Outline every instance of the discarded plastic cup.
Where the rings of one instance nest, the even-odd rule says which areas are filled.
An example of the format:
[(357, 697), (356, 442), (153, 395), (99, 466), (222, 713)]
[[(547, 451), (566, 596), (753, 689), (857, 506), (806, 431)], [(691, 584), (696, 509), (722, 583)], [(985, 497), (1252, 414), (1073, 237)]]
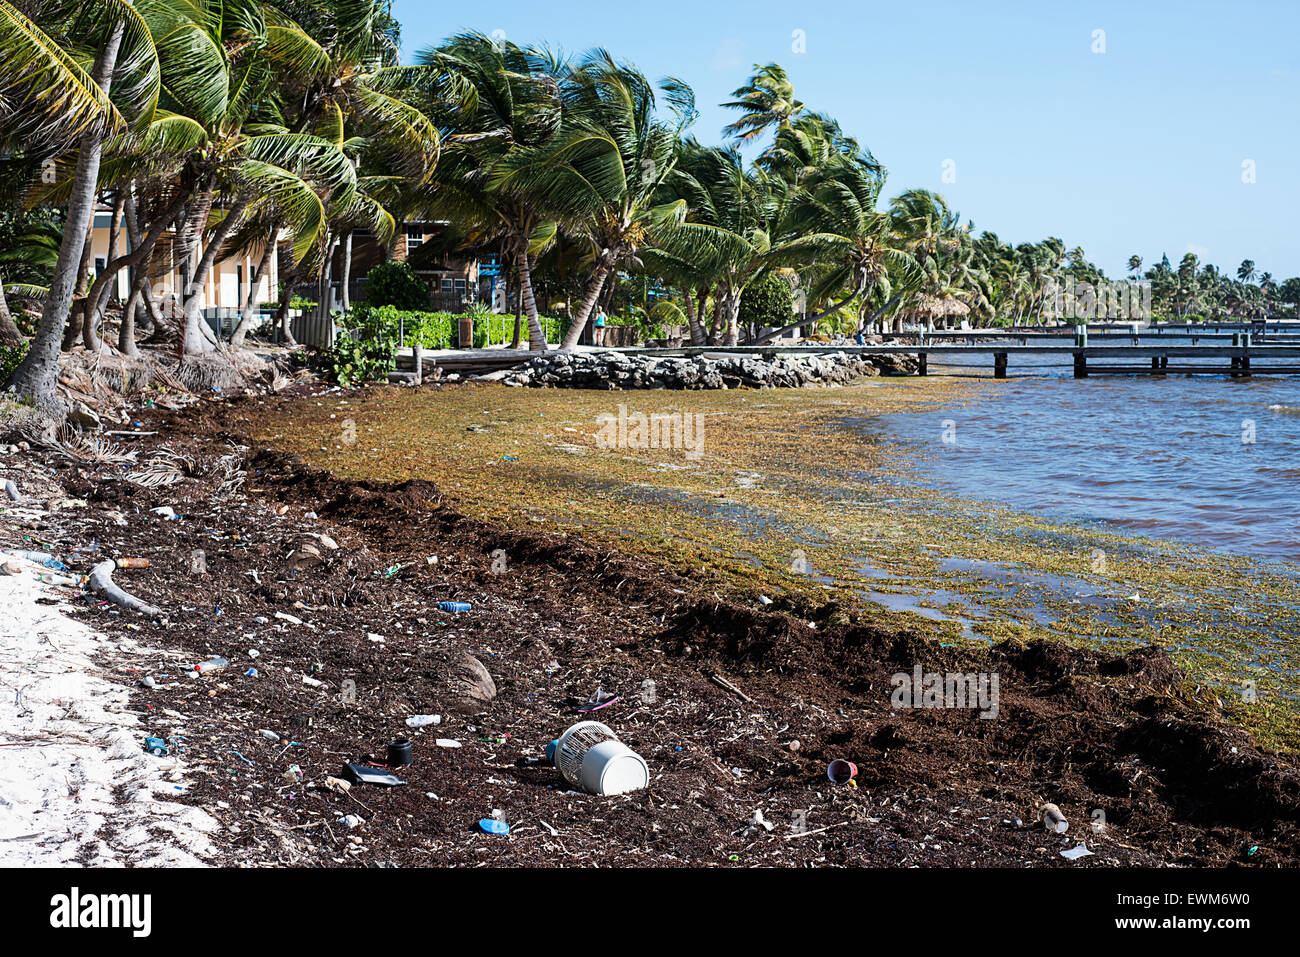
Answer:
[(1048, 803), (1041, 808), (1041, 818), (1046, 829), (1055, 833), (1062, 834), (1068, 830), (1069, 824), (1060, 808), (1054, 804)]
[(827, 773), (829, 780), (837, 784), (847, 784), (855, 778), (858, 772), (857, 766), (852, 762), (841, 759), (835, 759), (828, 764)]

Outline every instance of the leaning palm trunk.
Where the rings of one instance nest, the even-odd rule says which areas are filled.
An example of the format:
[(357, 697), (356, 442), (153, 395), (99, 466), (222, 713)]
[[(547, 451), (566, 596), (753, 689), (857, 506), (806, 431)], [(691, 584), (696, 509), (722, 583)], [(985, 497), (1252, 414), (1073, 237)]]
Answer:
[(561, 345), (561, 349), (570, 350), (576, 346), (583, 332), (610, 270), (608, 266), (600, 265), (589, 286), (586, 294), (577, 314), (573, 319)]
[(541, 323), (536, 304), (531, 279), (531, 267), (529, 255), (525, 252), (519, 255), (520, 292), (528, 319), (529, 335), (529, 348), (533, 351), (546, 351), (548, 347), (545, 333)]
[[(706, 336), (692, 300), (689, 284), (682, 286), (685, 309), (687, 315), (692, 345), (706, 345)], [(700, 302), (701, 308), (704, 302)]]
[[(85, 348), (92, 353), (106, 351), (99, 333), (100, 320), (104, 313), (112, 294), (112, 284), (106, 281), (100, 282), (105, 277), (98, 277), (87, 296), (83, 307), (82, 340)], [(114, 200), (106, 259), (110, 263), (117, 258), (120, 243), (126, 194), (124, 190), (118, 190)]]
[(797, 321), (753, 339), (752, 344), (759, 345), (768, 344), (774, 339), (803, 326), (814, 325), (823, 319), (840, 310), (857, 296), (861, 294), (861, 290), (856, 290), (847, 296), (829, 307), (829, 308), (810, 317), (802, 317)]
[[(67, 322), (87, 231), (92, 226), (99, 169), (101, 165), (104, 129), (97, 125), (82, 136), (59, 254), (40, 322), (29, 352), (8, 382), (19, 394), (29, 398), (40, 407), (60, 418), (64, 415), (65, 407), (56, 390), (62, 332)], [(107, 95), (125, 28), (120, 20), (112, 29), (94, 64), (92, 78)]]
[(344, 241), (341, 286), (341, 309), (345, 315), (350, 309), (350, 294), (349, 289), (351, 280), (353, 247), (353, 232), (349, 230)]
[[(189, 356), (211, 352), (217, 348), (216, 337), (201, 316), (202, 295), (205, 284), (220, 249), (236, 225), (247, 205), (247, 199), (241, 198), (235, 201), (215, 231), (188, 281), (184, 298), (184, 353)], [(206, 206), (210, 208), (212, 198), (208, 196)], [(200, 224), (199, 238), (203, 232)]]
[(24, 340), (10, 312), (4, 288), (3, 277), (0, 277), (0, 347), (15, 347)]
[(231, 337), (231, 345), (236, 348), (241, 347), (255, 319), (254, 310), (257, 294), (262, 278), (269, 266), (271, 257), (275, 250), (275, 232), (273, 231), (265, 244), (262, 255), (250, 279), (249, 291), (244, 303), (240, 320)]
[(69, 316), (64, 328), (61, 343), (61, 351), (70, 351), (80, 339), (86, 304), (86, 299), (93, 259), (93, 213), (87, 226), (74, 288)]
[(723, 346), (736, 346), (739, 341), (739, 323), (740, 291), (729, 289), (719, 300), (718, 304), (719, 314), (723, 322)]
[[(522, 288), (516, 290), (515, 297), (515, 319), (512, 339), (510, 349), (519, 349), (522, 337), (523, 317), (523, 311)], [(509, 303), (508, 288), (507, 291), (506, 302), (507, 308)], [(508, 268), (502, 276), (510, 274)], [(515, 269), (516, 275), (519, 271)]]
[(132, 286), (131, 292), (124, 307), (119, 327), (118, 342), (118, 350), (122, 355), (132, 358), (137, 357), (139, 353), (135, 337), (135, 318), (137, 308), (148, 286), (147, 278), (141, 277), (135, 280)]

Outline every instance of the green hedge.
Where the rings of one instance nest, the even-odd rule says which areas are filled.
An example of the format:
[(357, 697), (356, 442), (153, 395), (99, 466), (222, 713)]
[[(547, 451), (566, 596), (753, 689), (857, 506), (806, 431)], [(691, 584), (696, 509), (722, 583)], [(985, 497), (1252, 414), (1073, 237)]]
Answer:
[[(364, 303), (351, 310), (342, 323), (348, 329), (382, 328), (395, 341), (400, 333), (403, 345), (408, 347), (418, 344), (427, 349), (443, 349), (456, 347), (460, 315), (448, 312), (403, 311), (391, 306), (374, 307)], [(514, 316), (481, 313), (472, 315), (474, 322), (474, 345), (478, 347), (507, 344), (513, 340)], [(542, 317), (541, 321), (549, 343), (560, 343), (568, 324), (559, 318)], [(523, 341), (528, 340), (526, 319), (523, 331)]]

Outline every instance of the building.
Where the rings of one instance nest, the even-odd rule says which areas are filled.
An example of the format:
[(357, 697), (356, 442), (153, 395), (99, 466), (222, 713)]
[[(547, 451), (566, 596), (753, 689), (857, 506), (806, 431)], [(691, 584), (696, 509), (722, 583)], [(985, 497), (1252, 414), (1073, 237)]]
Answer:
[[(261, 250), (255, 250), (247, 254), (216, 262), (204, 282), (203, 305), (206, 313), (218, 309), (241, 309), (248, 292), (247, 285), (260, 260)], [(180, 290), (180, 265), (169, 233), (159, 241), (151, 271), (152, 287), (156, 298), (164, 302)], [(93, 272), (100, 272), (107, 266), (112, 218), (112, 208), (101, 205), (96, 211), (92, 240)], [(266, 273), (258, 283), (256, 302), (261, 304), (277, 300), (279, 279), (277, 257), (272, 255)], [(120, 301), (125, 301), (130, 291), (128, 270), (123, 270), (117, 275), (115, 294)], [(124, 227), (119, 238), (119, 255), (130, 252), (129, 238)]]

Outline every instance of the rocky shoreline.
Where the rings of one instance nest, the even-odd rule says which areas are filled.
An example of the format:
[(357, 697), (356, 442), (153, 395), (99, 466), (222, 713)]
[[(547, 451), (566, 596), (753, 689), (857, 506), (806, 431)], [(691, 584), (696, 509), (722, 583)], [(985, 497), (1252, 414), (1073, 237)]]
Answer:
[(840, 352), (805, 357), (775, 356), (770, 359), (755, 355), (720, 352), (691, 357), (639, 356), (613, 352), (554, 353), (542, 354), (498, 378), (507, 386), (601, 389), (666, 389), (689, 390), (741, 388), (790, 388), (841, 385), (862, 377), (881, 375), (908, 375), (916, 372), (916, 356), (877, 356), (867, 359)]

